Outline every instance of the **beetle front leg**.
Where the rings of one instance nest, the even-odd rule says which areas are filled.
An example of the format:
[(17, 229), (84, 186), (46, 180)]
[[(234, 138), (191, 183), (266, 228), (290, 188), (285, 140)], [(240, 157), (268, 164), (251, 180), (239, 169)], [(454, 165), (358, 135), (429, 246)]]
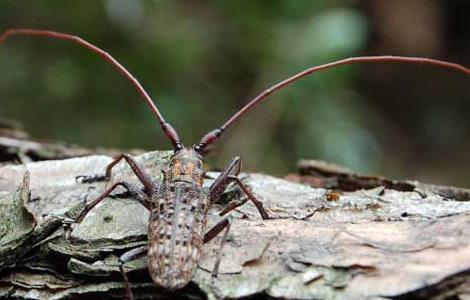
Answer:
[(124, 153), (115, 158), (112, 162), (108, 164), (106, 168), (106, 172), (104, 176), (78, 176), (77, 179), (81, 177), (81, 182), (86, 183), (90, 183), (98, 181), (106, 181), (110, 180), (111, 176), (112, 170), (120, 161), (124, 159), (131, 168), (133, 172), (137, 177), (144, 187), (147, 194), (149, 194), (156, 190), (156, 184), (152, 180), (149, 174), (139, 164), (131, 155)]
[[(215, 180), (212, 184), (210, 188), (210, 199), (211, 203), (212, 203), (219, 199), (224, 191), (231, 182), (237, 183), (238, 185), (252, 202), (253, 202), (260, 214), (263, 219), (268, 219), (270, 218), (268, 214), (264, 208), (262, 204), (253, 194), (242, 182), (238, 176), (241, 170), (241, 158), (237, 155), (227, 166)], [(243, 202), (239, 203), (241, 204), (229, 206), (231, 205), (229, 203), (228, 208), (224, 209), (222, 214), (225, 214), (238, 207), (245, 203)]]

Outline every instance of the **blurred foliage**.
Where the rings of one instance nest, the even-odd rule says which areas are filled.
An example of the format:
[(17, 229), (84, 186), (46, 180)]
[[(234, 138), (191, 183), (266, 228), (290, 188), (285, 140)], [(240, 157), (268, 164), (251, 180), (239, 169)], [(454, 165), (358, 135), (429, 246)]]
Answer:
[[(369, 54), (395, 54), (440, 57), (470, 65), (469, 21), (463, 12), (470, 8), (464, 1), (369, 1), (282, 0), (232, 1), (107, 0), (89, 2), (48, 0), (44, 1), (0, 1), (0, 29), (23, 27), (47, 29), (76, 34), (108, 51), (129, 69), (141, 81), (164, 115), (177, 129), (186, 143), (196, 143), (205, 132), (221, 124), (249, 99), (269, 86), (307, 67), (351, 56)], [(470, 123), (464, 112), (470, 98), (467, 78), (440, 70), (399, 65), (363, 65), (340, 68), (301, 80), (268, 99), (227, 132), (208, 159), (212, 166), (222, 167), (236, 154), (243, 155), (245, 170), (284, 174), (295, 169), (296, 159), (305, 158), (329, 160), (357, 170), (399, 177), (416, 177), (422, 180), (470, 186), (469, 177)], [(128, 148), (167, 149), (169, 145), (146, 106), (129, 84), (110, 66), (89, 52), (70, 43), (17, 36), (0, 47), (0, 116), (19, 120), (34, 137), (63, 140), (83, 145)], [(415, 5), (422, 15), (412, 18), (403, 13), (409, 5)], [(435, 42), (428, 45), (411, 36), (419, 29), (418, 36)]]

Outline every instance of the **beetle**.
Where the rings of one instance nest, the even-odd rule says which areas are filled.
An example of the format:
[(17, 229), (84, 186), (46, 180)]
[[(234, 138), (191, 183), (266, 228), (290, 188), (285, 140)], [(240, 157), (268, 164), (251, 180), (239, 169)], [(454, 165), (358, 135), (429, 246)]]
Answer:
[[(133, 194), (138, 201), (150, 211), (148, 245), (127, 251), (120, 258), (120, 268), (128, 297), (132, 300), (132, 294), (129, 282), (123, 268), (125, 263), (147, 253), (150, 276), (158, 286), (170, 289), (183, 288), (191, 279), (192, 273), (200, 258), (203, 244), (211, 240), (221, 232), (225, 231), (212, 274), (216, 277), (223, 245), (230, 227), (230, 219), (226, 217), (205, 233), (208, 208), (223, 195), (222, 194), (229, 184), (233, 182), (239, 186), (249, 200), (255, 205), (263, 219), (270, 219), (269, 215), (261, 203), (238, 176), (241, 170), (241, 157), (234, 157), (209, 188), (203, 187), (204, 170), (203, 165), (204, 150), (222, 136), (226, 130), (256, 105), (277, 91), (302, 78), (330, 68), (357, 63), (392, 62), (423, 64), (444, 68), (470, 75), (470, 69), (458, 64), (429, 58), (394, 56), (372, 56), (352, 57), (306, 69), (270, 87), (251, 100), (219, 127), (206, 133), (199, 142), (191, 146), (184, 146), (177, 132), (164, 118), (151, 98), (136, 78), (110, 54), (77, 36), (58, 32), (32, 29), (9, 29), (0, 36), (0, 44), (10, 37), (16, 35), (37, 36), (69, 41), (77, 44), (98, 55), (118, 70), (132, 85), (147, 104), (159, 123), (163, 132), (172, 145), (174, 151), (167, 169), (163, 170), (163, 182), (158, 183), (144, 170), (132, 156), (122, 153), (107, 166), (105, 176), (84, 179), (89, 181), (110, 179), (113, 167), (123, 159), (127, 162), (143, 186), (143, 190), (126, 182), (116, 182), (100, 196), (86, 206), (76, 219), (78, 223), (82, 221), (89, 211), (106, 198), (119, 186), (123, 187)], [(243, 201), (236, 204), (230, 204), (223, 210), (222, 215), (227, 213), (243, 203)]]

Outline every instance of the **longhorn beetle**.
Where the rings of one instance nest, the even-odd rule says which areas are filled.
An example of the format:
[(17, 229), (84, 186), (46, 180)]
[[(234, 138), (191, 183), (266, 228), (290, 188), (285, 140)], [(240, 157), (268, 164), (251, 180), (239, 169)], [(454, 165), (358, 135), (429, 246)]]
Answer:
[[(107, 167), (104, 179), (109, 180), (113, 167), (123, 159), (128, 163), (144, 187), (142, 190), (126, 182), (119, 182), (114, 184), (95, 200), (88, 204), (75, 220), (78, 224), (91, 209), (110, 195), (116, 187), (122, 186), (134, 195), (138, 201), (150, 211), (148, 238), (148, 245), (127, 251), (120, 258), (120, 268), (128, 297), (132, 299), (132, 294), (129, 282), (123, 269), (123, 264), (147, 252), (149, 271), (154, 282), (161, 287), (172, 289), (184, 287), (191, 279), (192, 273), (200, 257), (203, 244), (211, 240), (225, 229), (212, 275), (217, 275), (222, 247), (230, 227), (230, 220), (226, 216), (204, 235), (208, 208), (219, 198), (230, 182), (236, 183), (257, 208), (263, 220), (270, 218), (262, 205), (238, 177), (241, 170), (241, 157), (234, 157), (209, 188), (203, 188), (203, 151), (211, 144), (221, 137), (226, 130), (247, 112), (270, 95), (297, 80), (320, 71), (343, 65), (367, 62), (394, 62), (424, 64), (460, 72), (470, 76), (470, 69), (458, 64), (429, 58), (393, 56), (375, 56), (353, 57), (309, 68), (290, 77), (267, 89), (250, 101), (219, 127), (205, 134), (198, 143), (190, 147), (183, 146), (177, 132), (164, 118), (153, 101), (135, 77), (122, 65), (108, 53), (77, 36), (50, 31), (27, 29), (9, 29), (0, 36), (0, 44), (13, 35), (37, 36), (69, 41), (77, 44), (98, 55), (118, 70), (133, 86), (148, 105), (160, 124), (164, 133), (171, 143), (174, 151), (168, 168), (163, 171), (163, 182), (157, 183), (146, 172), (131, 155), (123, 154), (113, 160)], [(245, 202), (229, 205), (221, 215), (229, 212)]]

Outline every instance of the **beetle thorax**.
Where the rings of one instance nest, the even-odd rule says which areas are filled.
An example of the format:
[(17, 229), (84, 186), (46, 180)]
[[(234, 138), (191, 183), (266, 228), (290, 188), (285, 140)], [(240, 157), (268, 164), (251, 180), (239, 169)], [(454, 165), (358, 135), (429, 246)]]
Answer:
[(195, 151), (194, 149), (190, 148), (183, 148), (175, 153), (171, 158), (170, 162), (170, 166), (164, 172), (164, 180), (167, 182), (184, 182), (193, 183), (202, 186), (204, 173), (203, 168), (203, 163), (202, 156)]

